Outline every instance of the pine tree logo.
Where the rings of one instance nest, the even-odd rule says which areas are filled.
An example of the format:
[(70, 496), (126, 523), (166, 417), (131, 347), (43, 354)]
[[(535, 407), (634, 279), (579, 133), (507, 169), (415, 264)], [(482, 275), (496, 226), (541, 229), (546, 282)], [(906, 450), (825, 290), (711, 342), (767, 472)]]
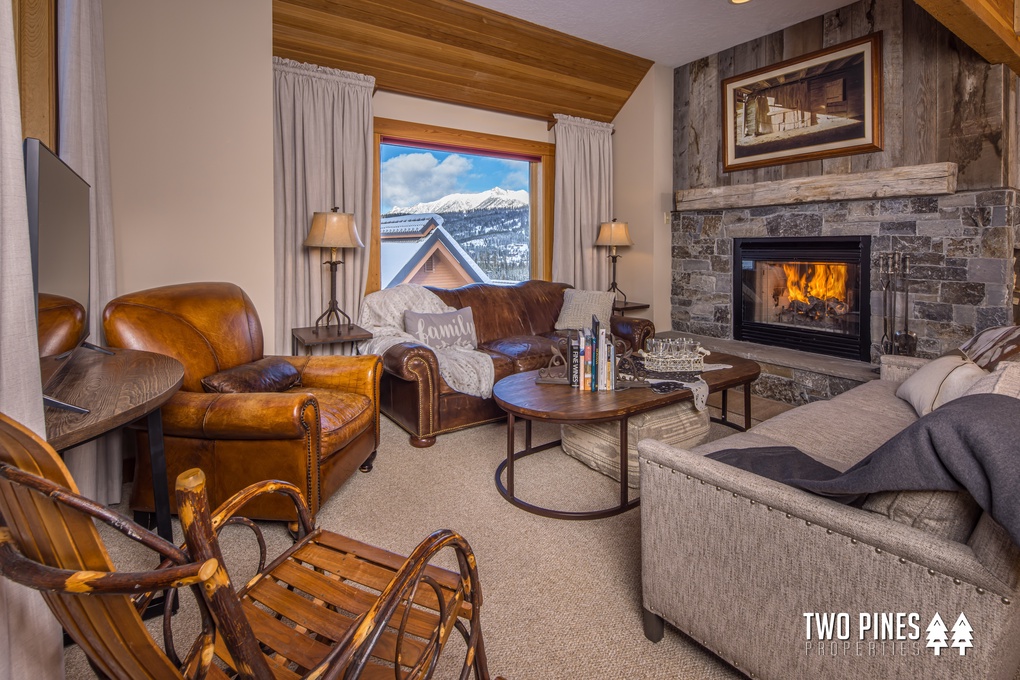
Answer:
[[(940, 615), (936, 612), (931, 622), (927, 627), (927, 644), (926, 646), (934, 650), (934, 655), (939, 656), (942, 649), (949, 647), (947, 640), (947, 634), (948, 630)], [(954, 626), (954, 635), (956, 630)], [(961, 654), (964, 652), (961, 648)]]
[(952, 627), (952, 647), (957, 648), (961, 656), (966, 654), (966, 648), (973, 648), (973, 629), (969, 622), (962, 612)]

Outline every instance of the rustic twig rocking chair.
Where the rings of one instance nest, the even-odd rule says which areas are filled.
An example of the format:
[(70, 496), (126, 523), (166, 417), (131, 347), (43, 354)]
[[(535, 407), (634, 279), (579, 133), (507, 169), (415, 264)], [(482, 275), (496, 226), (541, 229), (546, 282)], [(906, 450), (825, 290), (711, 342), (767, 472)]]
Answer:
[[(313, 527), (299, 490), (291, 484), (270, 481), (247, 488), (210, 514), (201, 470), (189, 470), (177, 479), (178, 501), (187, 549), (176, 547), (125, 518), (80, 496), (63, 464), (48, 444), (0, 413), (0, 572), (10, 579), (41, 591), (53, 614), (85, 652), (97, 673), (110, 678), (399, 678), (429, 678), (454, 627), (465, 637), (467, 651), (459, 677), (489, 678), (478, 619), (482, 602), (473, 553), (464, 538), (448, 530), (434, 532), (407, 558)], [(289, 495), (298, 507), (301, 539), (265, 568), (265, 546), (256, 524), (233, 515), (249, 499), (265, 492)], [(156, 593), (188, 586), (195, 592), (203, 629), (181, 659), (175, 648), (167, 606), (163, 649), (152, 638), (140, 615)], [(259, 574), (236, 592), (224, 566), (217, 538), (220, 527), (242, 522), (256, 531), (261, 548)], [(97, 519), (162, 556), (163, 563), (152, 572), (116, 572), (93, 522)], [(455, 552), (459, 574), (428, 564), (444, 548)]]

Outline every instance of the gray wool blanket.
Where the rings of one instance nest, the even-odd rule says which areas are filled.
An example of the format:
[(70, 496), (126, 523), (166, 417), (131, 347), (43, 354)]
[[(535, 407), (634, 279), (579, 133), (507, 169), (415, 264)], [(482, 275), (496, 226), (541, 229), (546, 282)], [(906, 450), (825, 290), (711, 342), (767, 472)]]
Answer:
[(765, 477), (849, 504), (862, 503), (867, 494), (885, 491), (914, 490), (967, 490), (978, 504), (1006, 529), (1016, 544), (1020, 545), (1020, 399), (996, 394), (977, 394), (953, 400), (915, 422), (842, 474), (793, 447), (770, 447), (720, 450), (706, 456)]

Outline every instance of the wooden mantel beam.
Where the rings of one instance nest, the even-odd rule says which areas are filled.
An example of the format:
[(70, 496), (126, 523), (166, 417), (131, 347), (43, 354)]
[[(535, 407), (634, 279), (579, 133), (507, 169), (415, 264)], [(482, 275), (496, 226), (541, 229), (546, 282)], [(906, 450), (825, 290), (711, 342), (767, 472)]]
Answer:
[(836, 174), (787, 179), (754, 183), (680, 190), (675, 193), (675, 211), (716, 210), (781, 205), (793, 205), (826, 201), (841, 201), (912, 196), (952, 194), (956, 192), (958, 168), (956, 163), (943, 162), (914, 166), (908, 166), (850, 174)]
[(1015, 3), (1020, 0), (916, 0), (916, 3), (993, 65), (1003, 63), (1020, 76), (1020, 38), (1017, 33)]

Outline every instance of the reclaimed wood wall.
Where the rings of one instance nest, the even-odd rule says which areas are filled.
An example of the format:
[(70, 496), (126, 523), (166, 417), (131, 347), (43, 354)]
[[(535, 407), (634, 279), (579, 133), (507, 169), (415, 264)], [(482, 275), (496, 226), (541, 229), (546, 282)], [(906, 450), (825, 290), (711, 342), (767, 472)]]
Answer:
[[(1005, 65), (991, 65), (911, 0), (861, 0), (856, 3), (677, 68), (675, 72), (674, 159), (674, 190), (735, 185), (803, 177), (849, 173), (951, 161), (959, 165), (958, 190), (1018, 186), (1017, 137), (1017, 78)], [(721, 83), (724, 79), (878, 31), (883, 31), (884, 150), (877, 152), (722, 173)]]

